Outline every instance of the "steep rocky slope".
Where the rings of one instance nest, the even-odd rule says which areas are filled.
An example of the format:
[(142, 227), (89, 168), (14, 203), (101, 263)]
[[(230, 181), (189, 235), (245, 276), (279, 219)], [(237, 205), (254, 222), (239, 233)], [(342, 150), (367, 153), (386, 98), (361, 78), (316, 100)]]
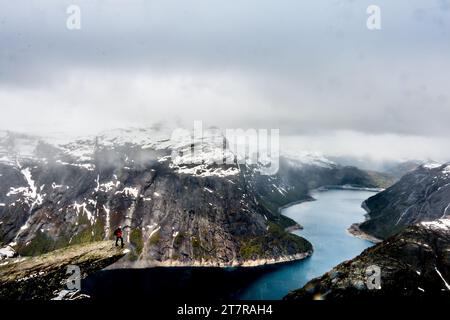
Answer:
[(368, 211), (367, 220), (359, 225), (359, 229), (366, 233), (381, 239), (385, 239), (390, 236), (405, 229), (408, 226), (423, 221), (430, 221), (448, 216), (450, 212), (450, 164), (429, 164), (419, 166), (417, 169), (405, 175), (395, 184), (384, 191), (377, 194), (365, 201), (363, 207)]
[[(287, 295), (284, 299), (326, 299), (381, 298), (385, 299), (391, 297), (441, 297), (450, 298), (450, 219), (442, 219), (431, 222), (425, 222), (408, 228), (402, 232), (375, 246), (365, 250), (362, 254), (351, 260), (340, 264), (324, 275), (309, 282), (301, 289), (294, 291)], [(380, 287), (368, 276), (373, 275), (373, 265), (380, 268)]]
[[(0, 140), (0, 241), (5, 252), (15, 251), (22, 255), (35, 255), (74, 244), (110, 239), (113, 229), (120, 225), (129, 225), (124, 239), (131, 244), (132, 253), (128, 257), (131, 266), (145, 266), (149, 263), (158, 262), (167, 265), (229, 265), (273, 262), (301, 258), (310, 253), (312, 248), (306, 240), (286, 232), (284, 228), (294, 225), (293, 221), (279, 214), (278, 207), (308, 197), (308, 190), (324, 185), (344, 185), (378, 186), (373, 176), (355, 168), (339, 166), (331, 162), (306, 155), (295, 159), (281, 158), (278, 172), (271, 175), (261, 174), (259, 164), (240, 164), (228, 149), (223, 150), (223, 142), (215, 132), (204, 136), (200, 144), (190, 139), (170, 139), (171, 135), (157, 126), (146, 129), (118, 130), (91, 137), (65, 142), (7, 133)], [(222, 164), (214, 163), (218, 158), (229, 160)], [(190, 152), (197, 147), (197, 153)]]
[[(36, 257), (19, 258), (11, 259), (0, 263), (0, 300), (25, 300), (34, 299), (47, 300), (58, 297), (62, 297), (62, 293), (70, 293), (67, 289), (67, 282), (73, 273), (68, 272), (68, 266), (75, 265), (80, 268), (80, 280), (91, 274), (113, 263), (123, 257), (129, 250), (115, 247), (112, 241), (104, 241), (72, 246)], [(77, 293), (75, 288), (71, 295)]]

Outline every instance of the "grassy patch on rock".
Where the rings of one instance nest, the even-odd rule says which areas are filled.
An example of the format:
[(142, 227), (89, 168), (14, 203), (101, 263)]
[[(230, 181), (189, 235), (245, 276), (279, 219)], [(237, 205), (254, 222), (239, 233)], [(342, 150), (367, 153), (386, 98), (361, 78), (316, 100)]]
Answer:
[(38, 231), (33, 239), (26, 245), (19, 248), (18, 249), (19, 254), (26, 256), (33, 256), (48, 252), (55, 249), (55, 241), (51, 237), (40, 231)]
[(130, 242), (133, 247), (134, 247), (134, 251), (130, 255), (130, 259), (133, 260), (137, 260), (141, 254), (143, 249), (144, 245), (143, 237), (141, 229), (137, 228), (131, 231), (130, 236)]
[(284, 231), (282, 227), (273, 222), (268, 222), (268, 232), (264, 235), (244, 240), (240, 248), (239, 254), (243, 260), (252, 260), (277, 257), (302, 253), (312, 250), (312, 246), (306, 239)]
[(161, 239), (161, 237), (160, 233), (161, 232), (157, 231), (149, 238), (148, 242), (149, 240), (149, 245), (155, 246), (156, 244), (157, 246)]

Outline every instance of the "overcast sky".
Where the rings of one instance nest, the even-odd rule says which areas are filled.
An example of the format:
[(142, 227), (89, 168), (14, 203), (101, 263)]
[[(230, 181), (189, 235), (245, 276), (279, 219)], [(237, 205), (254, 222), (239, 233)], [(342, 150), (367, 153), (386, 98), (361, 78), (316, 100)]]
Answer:
[[(450, 160), (450, 147), (450, 5), (448, 0), (396, 0), (348, 1), (250, 0), (235, 1), (215, 0), (153, 0), (19, 1), (0, 0), (0, 129), (39, 133), (58, 132), (85, 134), (116, 127), (147, 126), (158, 121), (175, 119), (188, 125), (196, 120), (226, 128), (279, 128), (282, 136), (290, 136), (291, 145), (335, 154), (374, 155), (390, 158), (433, 158), (437, 160)], [(372, 4), (381, 7), (381, 30), (373, 31), (366, 29), (367, 7)], [(81, 30), (70, 30), (66, 28), (67, 6), (77, 4), (81, 10)]]

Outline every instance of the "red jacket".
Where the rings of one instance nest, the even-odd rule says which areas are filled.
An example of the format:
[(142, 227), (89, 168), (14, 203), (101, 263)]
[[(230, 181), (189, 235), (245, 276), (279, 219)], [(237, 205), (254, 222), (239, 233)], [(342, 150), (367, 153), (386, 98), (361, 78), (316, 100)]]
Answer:
[(119, 238), (122, 237), (123, 234), (122, 229), (117, 229), (114, 231), (114, 235)]

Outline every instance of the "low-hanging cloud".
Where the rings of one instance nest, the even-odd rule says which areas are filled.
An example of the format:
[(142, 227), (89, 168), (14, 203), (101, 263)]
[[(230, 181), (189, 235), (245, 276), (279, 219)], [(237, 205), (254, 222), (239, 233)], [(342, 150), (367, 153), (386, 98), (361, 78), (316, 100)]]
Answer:
[[(326, 138), (348, 131), (349, 152), (364, 152), (364, 146), (357, 137), (378, 137), (371, 153), (412, 157), (450, 158), (445, 148), (446, 138), (450, 133), (450, 98), (447, 87), (450, 82), (450, 42), (450, 13), (448, 1), (376, 1), (382, 13), (382, 30), (371, 31), (366, 28), (366, 8), (373, 2), (332, 0), (319, 2), (248, 0), (235, 3), (220, 0), (166, 1), (29, 1), (19, 4), (0, 0), (0, 129), (42, 133), (61, 131), (73, 134), (92, 133), (116, 127), (145, 126), (162, 120), (175, 119), (190, 124), (197, 119), (209, 124), (232, 128), (279, 128), (282, 135), (320, 138), (323, 144), (311, 143), (308, 147), (333, 150), (334, 142)], [(81, 8), (81, 30), (67, 30), (66, 25), (66, 8), (73, 3)], [(430, 142), (434, 149), (424, 148), (417, 152), (395, 147), (404, 143), (405, 139)]]

